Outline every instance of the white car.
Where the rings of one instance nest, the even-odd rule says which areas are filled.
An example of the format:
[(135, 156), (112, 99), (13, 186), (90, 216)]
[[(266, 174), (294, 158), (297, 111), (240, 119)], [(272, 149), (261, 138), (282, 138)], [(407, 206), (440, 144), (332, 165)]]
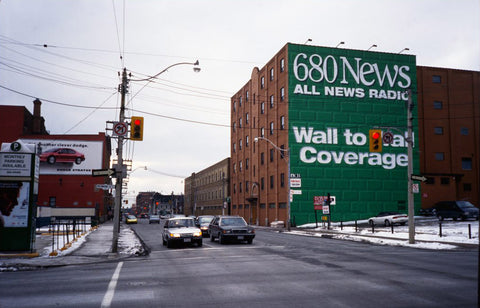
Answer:
[(201, 247), (203, 243), (203, 238), (202, 233), (200, 229), (196, 227), (194, 219), (189, 217), (174, 217), (176, 218), (171, 218), (165, 221), (164, 228), (162, 234), (162, 243), (169, 248), (173, 247), (174, 243), (181, 244), (189, 244), (196, 243), (198, 247)]
[(405, 225), (408, 221), (408, 215), (396, 212), (382, 212), (375, 216), (368, 219), (368, 222), (370, 226), (378, 225), (382, 225), (389, 226), (396, 224)]

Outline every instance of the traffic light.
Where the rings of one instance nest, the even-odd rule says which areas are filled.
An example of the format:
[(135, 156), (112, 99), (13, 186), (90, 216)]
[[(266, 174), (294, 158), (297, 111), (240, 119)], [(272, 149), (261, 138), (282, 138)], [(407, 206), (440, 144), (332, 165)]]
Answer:
[(144, 118), (142, 117), (133, 116), (132, 118), (131, 116), (131, 125), (130, 136), (130, 140), (141, 141), (143, 140), (143, 134)]
[(369, 148), (370, 152), (382, 152), (382, 132), (381, 130), (373, 129), (371, 130), (369, 130)]

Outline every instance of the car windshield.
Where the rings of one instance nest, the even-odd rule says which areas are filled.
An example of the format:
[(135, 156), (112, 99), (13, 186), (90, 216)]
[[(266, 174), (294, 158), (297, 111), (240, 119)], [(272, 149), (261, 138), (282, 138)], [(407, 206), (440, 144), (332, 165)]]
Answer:
[(199, 223), (202, 224), (210, 223), (212, 221), (213, 217), (200, 217), (198, 220)]
[(467, 201), (457, 201), (457, 205), (462, 208), (471, 208), (476, 207), (473, 204)]
[(136, 217), (132, 215), (129, 215), (128, 218), (131, 219), (135, 219)]
[(172, 228), (191, 227), (195, 226), (194, 225), (194, 223), (193, 219), (174, 219), (176, 220), (171, 220), (169, 223), (169, 227)]
[(247, 225), (245, 221), (240, 217), (235, 217), (237, 218), (223, 218), (221, 221), (221, 225), (224, 226), (245, 226)]
[(150, 215), (150, 218), (159, 218), (159, 216), (157, 215)]

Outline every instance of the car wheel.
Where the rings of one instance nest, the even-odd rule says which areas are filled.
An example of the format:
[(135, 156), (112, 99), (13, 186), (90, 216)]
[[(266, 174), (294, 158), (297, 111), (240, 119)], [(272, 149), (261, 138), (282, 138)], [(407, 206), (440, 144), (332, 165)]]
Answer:
[(173, 247), (173, 243), (171, 241), (167, 240), (167, 248), (172, 248)]
[(198, 247), (202, 247), (203, 245), (203, 241), (201, 240), (197, 242), (198, 246)]
[(223, 245), (224, 244), (226, 244), (226, 240), (224, 236), (220, 234), (219, 237), (219, 243)]
[(75, 162), (77, 165), (81, 164), (82, 160), (81, 158), (77, 158), (76, 157)]
[(215, 238), (214, 239), (213, 233), (210, 233), (210, 241), (213, 242), (214, 242)]
[(385, 220), (385, 222), (384, 222), (386, 227), (389, 227), (391, 224), (389, 220)]
[(406, 222), (399, 223), (403, 226), (407, 225), (406, 224)]
[(253, 240), (254, 239), (248, 239), (247, 242), (248, 244), (252, 244)]
[(374, 226), (374, 224), (373, 220), (369, 220), (368, 224), (372, 227)]
[(53, 156), (49, 156), (47, 159), (47, 162), (50, 164), (55, 164), (56, 160), (57, 159)]

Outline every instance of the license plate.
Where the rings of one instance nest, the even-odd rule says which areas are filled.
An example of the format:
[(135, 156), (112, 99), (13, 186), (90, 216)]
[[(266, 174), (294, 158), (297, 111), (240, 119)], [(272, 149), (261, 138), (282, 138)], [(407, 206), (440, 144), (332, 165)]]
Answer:
[(237, 239), (239, 240), (243, 240), (244, 238), (244, 236), (238, 236)]
[(184, 242), (191, 242), (191, 238), (186, 238), (185, 237)]

